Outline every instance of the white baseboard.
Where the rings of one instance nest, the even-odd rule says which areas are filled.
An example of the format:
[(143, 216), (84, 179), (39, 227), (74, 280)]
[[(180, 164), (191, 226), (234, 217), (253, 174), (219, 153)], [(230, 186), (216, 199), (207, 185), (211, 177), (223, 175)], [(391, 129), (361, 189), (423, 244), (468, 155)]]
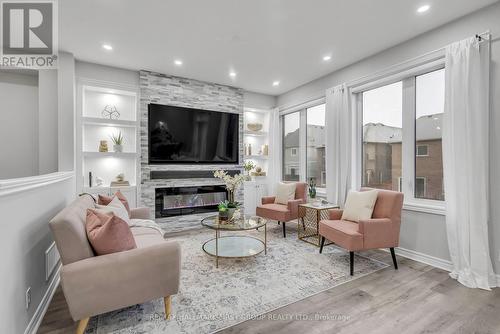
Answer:
[(395, 249), (397, 255), (413, 260), (447, 271), (451, 271), (452, 267), (451, 261), (446, 260), (431, 256), (426, 254), (411, 250), (399, 247)]
[(60, 277), (59, 273), (61, 268), (60, 264), (55, 271), (52, 279), (49, 284), (48, 288), (36, 310), (27, 327), (23, 334), (36, 334), (50, 303), (60, 282)]

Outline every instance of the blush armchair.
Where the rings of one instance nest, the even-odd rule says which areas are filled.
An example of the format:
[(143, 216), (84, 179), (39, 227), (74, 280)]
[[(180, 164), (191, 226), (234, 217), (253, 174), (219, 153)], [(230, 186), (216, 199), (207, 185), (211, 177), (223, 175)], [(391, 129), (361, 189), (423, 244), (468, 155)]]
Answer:
[(286, 222), (293, 220), (298, 218), (298, 205), (307, 202), (307, 183), (303, 182), (296, 182), (295, 198), (288, 201), (287, 205), (275, 203), (275, 196), (267, 196), (262, 198), (262, 204), (256, 208), (256, 216), (278, 221), (278, 224), (282, 224), (284, 239), (286, 236)]
[[(395, 269), (398, 269), (394, 248), (399, 245), (399, 239), (401, 219), (401, 214), (403, 203), (403, 194), (399, 192), (384, 190), (378, 190), (377, 198), (372, 215), (371, 219), (361, 220), (358, 223), (342, 219), (343, 210), (335, 209), (329, 211), (329, 219), (320, 221), (319, 228), (319, 233), (321, 237), (320, 253), (322, 253), (323, 247), (326, 239), (343, 248), (349, 251), (350, 255), (350, 274), (352, 277), (354, 270), (354, 252), (364, 250), (380, 248), (388, 248), (390, 249)], [(364, 187), (361, 191), (372, 190)]]

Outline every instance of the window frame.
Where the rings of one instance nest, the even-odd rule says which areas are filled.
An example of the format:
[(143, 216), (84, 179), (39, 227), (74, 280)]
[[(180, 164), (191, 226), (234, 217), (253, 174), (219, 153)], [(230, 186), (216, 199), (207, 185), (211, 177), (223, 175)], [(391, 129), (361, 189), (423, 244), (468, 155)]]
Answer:
[[(299, 164), (298, 168), (299, 172), (299, 181), (308, 183), (307, 174), (307, 109), (323, 104), (326, 104), (326, 99), (324, 96), (293, 107), (280, 111), (280, 122), (282, 142), (284, 137), (284, 119), (286, 115), (298, 112), (299, 114), (299, 146), (298, 150), (299, 158)], [(317, 197), (326, 197), (326, 187), (324, 188), (317, 187)], [(284, 171), (284, 155), (283, 143), (281, 149), (282, 153), (281, 170)], [(326, 170), (325, 172), (325, 180), (326, 178)]]
[[(429, 155), (429, 145), (425, 144), (416, 144), (416, 157), (428, 157)], [(420, 147), (426, 147), (426, 154), (419, 154), (418, 149)]]
[(352, 188), (357, 189), (362, 186), (363, 166), (363, 134), (362, 130), (363, 108), (363, 102), (362, 93), (366, 91), (401, 81), (403, 82), (403, 105), (402, 126), (403, 130), (402, 141), (402, 191), (405, 197), (403, 209), (441, 215), (445, 214), (446, 197), (444, 201), (416, 198), (414, 192), (416, 165), (416, 91), (416, 76), (424, 74), (445, 68), (444, 51), (438, 51), (422, 57), (417, 58), (389, 68), (381, 72), (360, 79), (348, 84), (350, 90), (353, 109), (353, 122), (356, 126), (352, 139), (353, 144), (352, 175)]

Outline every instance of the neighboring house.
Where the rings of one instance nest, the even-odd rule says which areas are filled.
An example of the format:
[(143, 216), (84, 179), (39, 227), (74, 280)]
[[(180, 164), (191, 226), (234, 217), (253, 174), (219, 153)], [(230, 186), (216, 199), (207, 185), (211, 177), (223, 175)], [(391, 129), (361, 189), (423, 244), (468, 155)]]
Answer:
[[(325, 154), (325, 135), (323, 126), (313, 125), (307, 125), (307, 154), (306, 158), (308, 179), (313, 178), (318, 186), (319, 187), (325, 187), (326, 179)], [(289, 133), (284, 137), (283, 170), (284, 179), (291, 181), (298, 181), (300, 172), (299, 166), (300, 162), (299, 129)]]
[[(367, 123), (363, 129), (364, 133), (363, 158), (364, 166), (363, 185), (384, 189), (401, 190), (401, 181), (402, 165), (401, 152), (402, 132), (400, 128), (387, 126), (380, 123)], [(417, 155), (415, 170), (416, 175), (415, 184), (415, 197), (440, 200), (444, 200), (441, 135), (442, 113), (419, 117), (416, 122), (416, 145), (415, 150)]]

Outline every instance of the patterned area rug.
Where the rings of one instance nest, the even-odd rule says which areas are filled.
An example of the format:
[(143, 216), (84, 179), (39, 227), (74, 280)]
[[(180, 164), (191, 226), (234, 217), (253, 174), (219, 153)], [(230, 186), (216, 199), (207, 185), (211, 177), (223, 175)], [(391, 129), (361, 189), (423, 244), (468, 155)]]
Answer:
[[(285, 240), (282, 236), (281, 227), (271, 222), (268, 227), (268, 243), (267, 256), (262, 253), (253, 258), (239, 259), (219, 259), (219, 268), (215, 268), (215, 259), (202, 251), (203, 243), (214, 236), (213, 230), (204, 229), (166, 238), (179, 241), (182, 246), (182, 267), (180, 292), (172, 298), (172, 318), (168, 321), (164, 320), (163, 298), (157, 300), (101, 315), (90, 320), (86, 333), (100, 334), (109, 333), (185, 333), (192, 334), (212, 333), (313, 295), (338, 285), (374, 272), (388, 266), (378, 261), (359, 256), (355, 257), (355, 273), (353, 278), (349, 274), (349, 258), (348, 253), (334, 246), (325, 246), (322, 254), (317, 253), (319, 248), (299, 240), (294, 229), (290, 229)], [(263, 231), (245, 232), (257, 237), (263, 237)], [(223, 232), (223, 236), (241, 232)]]

